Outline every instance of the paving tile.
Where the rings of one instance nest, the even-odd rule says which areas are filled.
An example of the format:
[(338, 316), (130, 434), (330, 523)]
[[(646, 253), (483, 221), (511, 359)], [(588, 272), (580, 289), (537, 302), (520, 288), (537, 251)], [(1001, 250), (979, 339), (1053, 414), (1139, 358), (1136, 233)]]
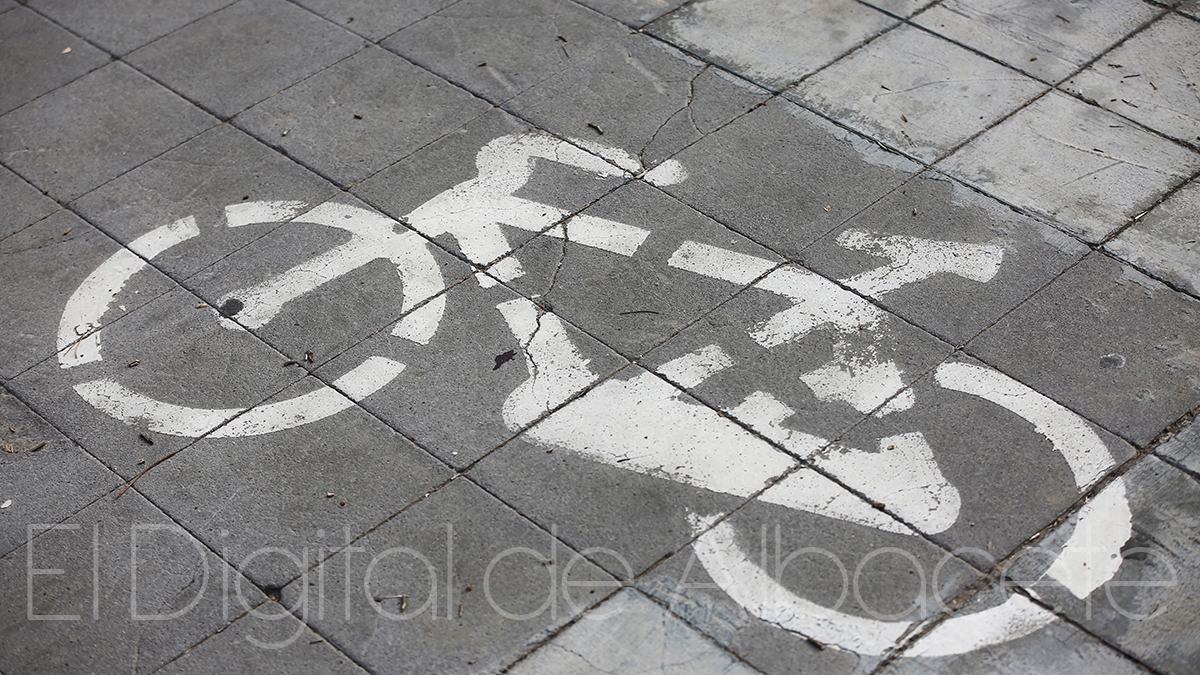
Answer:
[(1176, 6), (1177, 10), (1182, 13), (1193, 18), (1200, 19), (1200, 0), (1184, 0)]
[[(993, 620), (966, 631), (964, 624), (943, 623), (918, 640), (896, 661), (881, 671), (882, 675), (899, 675), (921, 673), (944, 675), (986, 672), (1004, 675), (1033, 672), (1094, 673), (1109, 675), (1129, 675), (1147, 672), (1125, 656), (1074, 626), (1058, 619), (1045, 609), (1016, 594), (1003, 595), (1001, 588), (993, 585), (970, 601), (959, 615), (968, 616), (981, 606), (1007, 598), (1016, 609), (1007, 630), (1001, 620)], [(963, 647), (973, 647), (989, 634), (1002, 636), (1024, 631), (1027, 625), (1033, 632), (967, 650)]]
[(616, 190), (551, 232), (541, 235), (512, 254), (525, 273), (511, 282), (516, 290), (553, 308), (555, 312), (630, 359), (644, 353), (726, 299), (780, 262), (779, 257), (639, 180)]
[(919, 164), (881, 149), (877, 144), (831, 124), (788, 101), (776, 99), (691, 146), (674, 158), (688, 171), (686, 180), (663, 188), (718, 221), (785, 256), (794, 258), (802, 249), (921, 170)]
[(600, 599), (616, 585), (614, 580), (466, 480), (456, 480), (373, 531), (351, 550), (329, 558), (318, 573), (287, 586), (283, 600), (309, 624), (371, 671), (452, 672), (496, 672), (515, 660), (532, 645)]
[(1138, 444), (1144, 444), (1200, 401), (1200, 366), (1195, 359), (1200, 311), (1200, 302), (1172, 290), (1126, 266), (1098, 253), (1092, 254), (972, 342), (969, 351), (1048, 396)]
[[(120, 248), (116, 243), (69, 211), (61, 210), (0, 242), (0, 285), (5, 291), (0, 303), (5, 320), (0, 326), (0, 350), (6, 355), (0, 362), (0, 377), (10, 378), (61, 350), (68, 350), (73, 357), (89, 352), (90, 344), (86, 339), (69, 349), (96, 327), (106, 324), (171, 289), (173, 283), (158, 272), (143, 268), (132, 277), (123, 289), (121, 303), (105, 308), (97, 308), (98, 314), (83, 311), (88, 304), (81, 294), (73, 315), (80, 317), (76, 325), (64, 318), (69, 297), (106, 261), (137, 265), (136, 257)], [(104, 279), (94, 278), (89, 287), (104, 283)]]
[(55, 202), (45, 196), (37, 189), (4, 167), (0, 167), (0, 213), (4, 214), (0, 223), (0, 239), (3, 239), (19, 231), (52, 213), (59, 208)]
[(501, 498), (618, 577), (631, 578), (684, 545), (694, 536), (690, 522), (693, 515), (727, 513), (795, 465), (795, 460), (726, 419), (662, 379), (638, 366), (631, 366), (554, 413), (480, 462), (469, 474)]
[(116, 486), (118, 478), (8, 392), (0, 388), (0, 445), (3, 449), (0, 459), (0, 471), (5, 477), (0, 493), (0, 503), (7, 503), (1, 516), (5, 525), (0, 531), (0, 555), (5, 555), (28, 540), (30, 526), (37, 532), (40, 525), (58, 523)]
[(454, 4), (458, 0), (408, 0), (402, 3), (385, 0), (297, 0), (300, 4), (330, 20), (372, 40), (380, 40), (403, 28), (419, 21), (439, 10)]
[[(104, 497), (65, 522), (33, 539), (26, 547), (0, 559), (0, 629), (8, 643), (0, 656), (0, 667), (7, 672), (108, 672), (120, 670), (146, 674), (261, 601), (263, 595), (133, 490), (116, 499)], [(62, 617), (57, 619), (30, 619), (30, 615)]]
[[(1193, 670), (1200, 647), (1194, 610), (1200, 598), (1200, 550), (1194, 534), (1200, 522), (1200, 486), (1194, 478), (1152, 456), (1146, 456), (1119, 481), (1109, 485), (1075, 515), (1014, 563), (1008, 575), (1092, 632), (1162, 672), (1183, 673)], [(1072, 544), (1080, 545), (1081, 569), (1043, 572), (1048, 554)]]
[(639, 27), (683, 5), (688, 0), (576, 0), (581, 4), (635, 27)]
[(214, 123), (210, 116), (123, 64), (113, 62), (27, 105), (0, 118), (0, 157), (6, 165), (55, 198), (67, 202), (187, 140)]
[(1116, 255), (1191, 293), (1200, 295), (1200, 249), (1196, 235), (1195, 224), (1200, 216), (1200, 181), (1193, 181), (1106, 244), (1105, 248)]
[(345, 186), (358, 182), (431, 141), (456, 129), (487, 110), (491, 106), (439, 78), (383, 50), (371, 46), (238, 115), (237, 123), (254, 135)]
[(371, 357), (384, 357), (405, 365), (399, 386), (387, 387), (361, 401), (363, 406), (445, 461), (459, 468), (470, 464), (579, 391), (624, 365), (626, 361), (598, 342), (487, 277), (479, 276), (450, 289), (443, 297), (406, 316), (393, 328), (384, 330), (343, 353), (318, 371), (322, 377), (337, 377)]
[(201, 675), (223, 675), (230, 672), (261, 672), (278, 673), (316, 671), (324, 673), (360, 674), (364, 671), (279, 605), (268, 601), (190, 649), (158, 671), (163, 673)]
[(17, 7), (16, 0), (0, 0), (0, 12), (4, 12)]
[(622, 40), (629, 32), (627, 28), (568, 0), (514, 0), (500, 4), (487, 0), (463, 0), (383, 41), (384, 46), (456, 83), (495, 101), (504, 101), (561, 72), (584, 55)]
[(1200, 476), (1200, 425), (1193, 420), (1185, 427), (1176, 432), (1171, 438), (1156, 448), (1155, 452), (1161, 456), (1167, 458), (1187, 470)]
[(649, 26), (650, 32), (757, 83), (777, 89), (782, 89), (823, 67), (883, 30), (895, 24), (896, 20), (863, 4), (839, 2), (835, 0), (698, 0)]
[[(284, 357), (227, 321), (192, 294), (177, 288), (145, 304), (122, 319), (90, 335), (61, 359), (49, 359), (6, 385), (67, 435), (126, 478), (132, 476), (155, 459), (180, 448), (245, 409), (254, 406), (303, 376), (302, 369), (282, 367)], [(115, 302), (121, 302), (128, 291), (122, 290)]]
[[(806, 468), (768, 489), (759, 498), (703, 534), (692, 544), (639, 579), (638, 586), (669, 606), (673, 612), (763, 672), (867, 673), (877, 666), (881, 656), (913, 623), (934, 614), (977, 576), (976, 571)], [(851, 506), (840, 518), (813, 512), (828, 500), (828, 504)], [(710, 519), (702, 515), (692, 523)]]
[(51, 91), (108, 62), (109, 56), (23, 6), (0, 17), (0, 59), (4, 64), (5, 87), (0, 92), (0, 114), (7, 112), (41, 95)]
[(951, 357), (911, 387), (911, 407), (871, 417), (842, 436), (836, 444), (814, 456), (811, 461), (949, 549), (987, 570), (1072, 505), (1085, 489), (1134, 453), (1127, 444), (1008, 376), (971, 359)]
[[(337, 191), (331, 184), (229, 125), (218, 126), (71, 203), (73, 209), (127, 245), (157, 228), (189, 216), (195, 220), (199, 234), (153, 257), (154, 266), (176, 278), (186, 278), (264, 235), (292, 215), (322, 201)], [(254, 204), (261, 204), (261, 224), (238, 216), (252, 213)]]
[(789, 97), (922, 160), (932, 162), (1046, 89), (1045, 85), (909, 25), (890, 32), (788, 91)]
[(542, 128), (565, 137), (583, 139), (584, 145), (631, 172), (655, 165), (766, 100), (767, 93), (647, 36), (636, 34), (571, 59), (572, 65), (509, 101), (512, 110)]
[(916, 23), (1015, 67), (1051, 82), (1062, 80), (1162, 11), (1146, 3), (1115, 0), (1082, 3), (1071, 0), (948, 0), (914, 17)]
[(1154, 204), (1163, 193), (1200, 168), (1200, 155), (1132, 126), (1113, 114), (1053, 91), (954, 153), (939, 168), (1019, 207), (1060, 222), (1065, 229), (1094, 244)]
[(790, 265), (777, 270), (647, 355), (640, 362), (688, 390), (692, 394), (801, 456), (807, 456), (897, 394), (950, 353), (951, 347), (812, 272)]
[(560, 673), (653, 672), (666, 674), (683, 673), (704, 673), (719, 674), (756, 672), (635, 590), (625, 589), (587, 614), (579, 621), (509, 671), (515, 674)]
[(1200, 23), (1179, 16), (1169, 14), (1109, 53), (1065, 84), (1064, 89), (1079, 94), (1105, 108), (1118, 113), (1172, 137), (1194, 144), (1200, 140), (1200, 55), (1193, 47), (1200, 39)]
[(854, 217), (801, 254), (800, 261), (813, 270), (878, 301), (888, 309), (955, 344), (962, 344), (1020, 303), (1086, 253), (1087, 247), (1070, 237), (938, 173), (929, 170)]
[(190, 278), (189, 284), (206, 302), (251, 331), (295, 361), (310, 364), (323, 363), (472, 273), (466, 264), (433, 245), (413, 231), (346, 194), (316, 206)]
[(352, 192), (477, 265), (485, 267), (567, 216), (580, 210), (622, 184), (628, 178), (620, 169), (560, 139), (533, 129), (504, 112), (495, 109), (356, 186)]
[(241, 0), (130, 54), (127, 61), (222, 118), (228, 118), (358, 50), (363, 43), (360, 38), (284, 0)]
[[(137, 488), (261, 587), (281, 588), (330, 553), (348, 543), (453, 475), (449, 469), (353, 404), (351, 400), (311, 377), (292, 385), (257, 409), (261, 413), (314, 400), (306, 409), (317, 411), (313, 422), (272, 432), (248, 423), (201, 440), (139, 480)], [(314, 398), (333, 399), (319, 408)]]
[(121, 55), (159, 38), (233, 2), (233, 0), (171, 0), (149, 4), (135, 0), (92, 0), (83, 3), (70, 0), (30, 0), (28, 4), (114, 54)]
[(904, 17), (910, 17), (931, 4), (935, 4), (935, 0), (870, 0), (868, 4), (896, 15)]

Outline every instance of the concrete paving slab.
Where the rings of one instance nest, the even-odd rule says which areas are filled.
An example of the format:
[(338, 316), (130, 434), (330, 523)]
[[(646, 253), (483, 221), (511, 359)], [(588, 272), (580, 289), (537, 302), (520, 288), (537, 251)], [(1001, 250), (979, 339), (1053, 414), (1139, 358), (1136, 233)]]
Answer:
[[(812, 462), (933, 539), (981, 568), (987, 570), (1071, 506), (1087, 488), (1134, 453), (1132, 447), (1013, 379), (972, 359), (950, 358), (911, 387), (912, 408), (872, 416), (840, 438), (834, 445), (812, 457)], [(1020, 489), (995, 490), (997, 480)]]
[(1184, 469), (1200, 476), (1200, 425), (1193, 420), (1185, 427), (1179, 430), (1170, 438), (1155, 449), (1157, 454), (1168, 459)]
[(397, 33), (381, 44), (447, 79), (494, 101), (504, 101), (561, 72), (587, 53), (622, 40), (630, 31), (618, 23), (567, 0), (514, 0), (500, 4), (486, 0), (463, 0)]
[(127, 479), (155, 460), (180, 448), (303, 377), (303, 369), (283, 367), (285, 357), (242, 330), (229, 327), (212, 308), (187, 291), (179, 288), (160, 296), (92, 334), (59, 359), (48, 359), (6, 385), (58, 428)]
[(248, 436), (206, 437), (164, 463), (137, 482), (139, 490), (261, 587), (278, 589), (453, 475), (448, 468), (314, 377), (292, 385), (240, 419), (268, 412), (302, 396), (329, 398), (313, 422), (269, 433), (261, 426), (247, 425)]
[(1190, 293), (1200, 296), (1200, 248), (1196, 234), (1195, 224), (1200, 213), (1200, 181), (1193, 181), (1106, 244), (1105, 248), (1117, 256), (1140, 267)]
[(806, 457), (897, 394), (949, 354), (953, 348), (827, 280), (791, 264), (776, 271), (642, 358), (639, 362), (680, 385), (701, 400), (778, 443), (797, 456)]
[(306, 367), (319, 366), (471, 274), (469, 266), (432, 244), (413, 231), (347, 194), (315, 206), (189, 279), (189, 285), (204, 301), (284, 353), (288, 359)]
[(0, 629), (8, 642), (0, 657), (0, 665), (6, 672), (51, 671), (129, 671), (146, 674), (264, 599), (261, 593), (133, 490), (118, 498), (104, 497), (15, 552), (0, 559)]
[(364, 44), (360, 38), (284, 0), (241, 0), (130, 54), (127, 59), (130, 63), (224, 119), (228, 118), (357, 51)]
[(5, 86), (0, 93), (0, 114), (10, 111), (39, 96), (55, 89), (107, 63), (111, 57), (24, 7), (20, 7), (0, 18), (0, 57), (5, 64)]
[[(517, 291), (553, 308), (554, 312), (630, 359), (641, 355), (736, 293), (740, 289), (782, 261), (778, 256), (697, 212), (685, 204), (638, 180), (617, 189), (559, 227), (534, 239), (513, 254), (524, 274), (510, 282)], [(717, 278), (711, 274), (722, 267), (721, 273), (739, 271), (741, 278)]]
[(653, 20), (685, 4), (688, 0), (576, 0), (580, 3), (634, 27), (640, 27)]
[(31, 0), (28, 4), (113, 54), (122, 55), (176, 30), (210, 13), (230, 4), (234, 0), (169, 0), (148, 5), (137, 0), (96, 0), (84, 3), (73, 2), (69, 0)]
[(443, 460), (459, 468), (469, 465), (557, 406), (626, 363), (623, 358), (569, 324), (481, 274), (453, 288), (439, 301), (409, 314), (392, 329), (383, 330), (337, 357), (318, 371), (323, 378), (336, 377), (369, 358), (382, 356), (405, 366), (397, 385), (385, 387), (361, 402), (363, 406)]
[(619, 592), (509, 671), (515, 674), (556, 673), (575, 673), (650, 672), (667, 674), (688, 673), (752, 673), (756, 672), (661, 607), (634, 590), (627, 589)]
[(33, 102), (0, 118), (0, 161), (60, 202), (71, 200), (187, 140), (214, 124), (215, 120), (166, 89), (121, 63), (113, 63), (76, 80)]
[(176, 279), (184, 279), (265, 235), (304, 207), (321, 203), (337, 191), (333, 185), (229, 125), (220, 125), (203, 133), (172, 150), (72, 202), (71, 208), (127, 246), (155, 229), (182, 219), (193, 218), (200, 233), (154, 256), (153, 265)]
[(477, 464), (468, 475), (619, 578), (630, 579), (686, 544), (694, 535), (690, 524), (694, 515), (725, 514), (794, 466), (797, 461), (736, 425), (657, 376), (632, 365), (558, 411)]
[(903, 26), (884, 35), (786, 92), (790, 98), (924, 161), (932, 162), (1047, 89), (1045, 85), (912, 26)]
[(1169, 14), (1104, 56), (1065, 84), (1065, 89), (1083, 96), (1099, 105), (1179, 140), (1196, 144), (1200, 139), (1200, 56), (1193, 48), (1200, 38), (1200, 23), (1175, 15)]
[(369, 47), (238, 115), (236, 123), (259, 138), (345, 186), (357, 183), (424, 145), (456, 129), (490, 108), (487, 103), (382, 49)]
[(40, 531), (39, 525), (58, 523), (117, 486), (117, 477), (8, 392), (0, 388), (0, 469), (6, 478), (0, 492), (0, 503), (8, 504), (0, 515), (5, 525), (0, 534), (0, 556), (8, 554), (28, 540), (30, 527)]
[(791, 2), (775, 0), (698, 0), (648, 26), (650, 32), (757, 83), (779, 90), (818, 70), (894, 24), (896, 20), (863, 4), (818, 0)]
[[(1200, 154), (1136, 128), (1111, 113), (1053, 91), (949, 156), (939, 168), (1019, 207), (1061, 223), (1062, 228), (1094, 244), (1155, 204), (1160, 196), (1200, 168)], [(1036, 153), (1028, 152), (1033, 146), (1041, 149)]]
[(1113, 0), (1085, 3), (1063, 0), (1044, 2), (1036, 0), (950, 0), (927, 10), (915, 18), (916, 23), (1037, 77), (1053, 82), (1061, 81), (1162, 11), (1147, 3)]
[(403, 3), (396, 3), (386, 0), (298, 0), (299, 4), (308, 8), (329, 20), (374, 41), (381, 40), (399, 30), (419, 21), (444, 8), (454, 4), (458, 0), (409, 0)]
[(1086, 253), (1087, 246), (1036, 219), (1024, 215), (939, 173), (927, 171), (854, 217), (803, 252), (798, 259), (809, 268), (874, 299), (893, 312), (958, 346), (962, 344), (1012, 309)]
[(1175, 7), (1179, 12), (1190, 17), (1200, 19), (1200, 1), (1196, 0), (1184, 0)]
[(674, 159), (687, 169), (687, 179), (663, 188), (719, 222), (789, 258), (795, 258), (802, 249), (918, 172), (921, 165), (880, 148), (876, 143), (835, 126), (788, 101), (777, 98), (678, 154)]
[(57, 204), (21, 178), (0, 165), (0, 213), (4, 214), (0, 223), (0, 241), (49, 215), (59, 208)]
[(631, 35), (619, 43), (612, 43), (573, 60), (571, 66), (511, 100), (511, 109), (540, 127), (557, 134), (585, 140), (586, 146), (630, 172), (659, 165), (672, 155), (766, 100), (766, 91), (691, 58), (676, 49), (644, 35)]
[(480, 267), (489, 265), (528, 240), (625, 183), (628, 177), (621, 169), (543, 131), (536, 131), (505, 112), (493, 110), (402, 160), (354, 188), (352, 192)]
[(930, 5), (935, 4), (934, 0), (871, 0), (868, 4), (901, 17), (910, 17)]
[[(1002, 643), (985, 646), (968, 654), (936, 655), (954, 642), (972, 638), (1002, 628), (999, 621), (990, 621), (976, 628), (974, 637), (958, 632), (954, 624), (943, 624), (915, 642), (900, 658), (882, 670), (881, 674), (892, 675), (923, 673), (942, 675), (973, 673), (984, 671), (1001, 675), (1035, 672), (1094, 673), (1105, 675), (1131, 675), (1149, 672), (1119, 652), (1074, 626), (1057, 619), (1046, 610), (1019, 597), (1013, 604), (1021, 610), (1015, 613), (1013, 625), (1039, 626), (1032, 632)], [(1016, 597), (993, 585), (972, 599), (959, 613), (964, 615), (974, 612), (982, 605)]]
[(207, 675), (223, 675), (229, 672), (254, 672), (279, 674), (309, 671), (337, 674), (360, 674), (365, 672), (278, 604), (267, 602), (217, 632), (164, 666), (159, 672), (174, 674)]
[(1200, 365), (1196, 360), (1196, 326), (1200, 319), (1200, 302), (1175, 291), (1099, 253), (1093, 253), (972, 342), (967, 350), (1007, 373), (1135, 443), (1143, 444), (1200, 402)]
[[(735, 514), (700, 535), (696, 542), (641, 577), (637, 584), (691, 624), (763, 672), (867, 673), (879, 664), (881, 657), (911, 625), (942, 610), (947, 602), (979, 576), (974, 570), (807, 468), (771, 488)], [(814, 504), (827, 500), (834, 504), (843, 499), (861, 511), (861, 523), (817, 514), (795, 502)]]
[(156, 270), (142, 269), (129, 280), (120, 303), (85, 313), (72, 311), (71, 318), (63, 320), (65, 307), (77, 288), (110, 259), (137, 266), (136, 258), (106, 236), (69, 211), (60, 210), (0, 242), (0, 287), (6, 290), (0, 302), (5, 320), (0, 326), (0, 346), (5, 356), (0, 362), (0, 377), (10, 378), (60, 351), (75, 359), (90, 352), (89, 333), (173, 288), (172, 282)]
[(465, 479), (456, 480), (373, 531), (352, 549), (328, 560), (317, 573), (293, 583), (284, 590), (284, 603), (343, 651), (372, 671), (448, 672), (496, 672), (515, 661), (534, 644), (615, 589), (616, 581)]
[[(1014, 563), (1008, 575), (1086, 628), (1162, 672), (1183, 673), (1193, 669), (1200, 639), (1196, 630), (1194, 610), (1200, 594), (1200, 575), (1197, 571), (1198, 548), (1194, 535), (1200, 512), (1200, 484), (1192, 477), (1152, 456), (1145, 457), (1118, 482), (1110, 484), (1080, 511), (1101, 514), (1089, 526), (1072, 517)], [(1045, 557), (1044, 550), (1062, 546), (1068, 540), (1089, 541), (1092, 564), (1080, 574), (1055, 580), (1043, 578), (1036, 572)], [(1094, 554), (1114, 531), (1129, 539), (1112, 558)]]

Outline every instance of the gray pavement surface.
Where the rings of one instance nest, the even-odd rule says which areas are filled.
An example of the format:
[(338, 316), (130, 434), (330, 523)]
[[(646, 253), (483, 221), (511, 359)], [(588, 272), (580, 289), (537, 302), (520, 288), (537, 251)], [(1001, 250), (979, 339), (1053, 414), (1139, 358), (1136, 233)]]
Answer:
[(0, 0), (0, 672), (675, 673), (1200, 673), (1200, 48), (1200, 3), (1174, 0)]

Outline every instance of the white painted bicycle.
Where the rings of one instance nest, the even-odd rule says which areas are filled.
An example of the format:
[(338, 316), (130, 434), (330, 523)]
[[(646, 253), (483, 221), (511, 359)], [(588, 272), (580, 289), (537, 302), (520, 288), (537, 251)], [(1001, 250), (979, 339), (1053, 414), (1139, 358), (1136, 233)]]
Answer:
[[(610, 379), (528, 430), (532, 441), (569, 449), (595, 461), (739, 497), (748, 497), (791, 468), (794, 460), (737, 426), (684, 399), (662, 379), (648, 374), (625, 380)], [(514, 195), (532, 176), (537, 160), (556, 162), (610, 177), (639, 168), (637, 159), (615, 148), (530, 133), (505, 136), (487, 143), (476, 156), (477, 176), (450, 188), (405, 216), (412, 229), (430, 237), (452, 235), (464, 255), (504, 282), (524, 274), (505, 237), (503, 225), (564, 238), (614, 254), (633, 257), (650, 232), (637, 226), (581, 214), (559, 225), (568, 212)], [(798, 341), (814, 331), (832, 328), (848, 339), (836, 343), (832, 362), (799, 377), (817, 397), (882, 417), (915, 405), (898, 365), (882, 357), (874, 345), (852, 347), (848, 336), (881, 333), (886, 316), (873, 304), (828, 280), (804, 270), (690, 240), (677, 248), (667, 264), (682, 270), (779, 295), (791, 306), (747, 330), (765, 351)], [(404, 289), (404, 316), (390, 329), (392, 335), (427, 346), (440, 329), (446, 305), (445, 282), (427, 240), (387, 217), (355, 206), (277, 200), (234, 204), (224, 209), (227, 228), (287, 220), (289, 227), (322, 226), (349, 232), (349, 241), (260, 284), (228, 295), (240, 303), (234, 322), (213, 309), (213, 318), (232, 331), (265, 326), (290, 302), (374, 260), (392, 261)], [(341, 376), (329, 387), (281, 401), (244, 408), (200, 408), (158, 400), (106, 378), (81, 381), (74, 390), (92, 406), (117, 419), (169, 435), (227, 437), (260, 435), (315, 422), (351, 406), (401, 377), (404, 364), (374, 355)], [(791, 631), (861, 654), (879, 654), (892, 646), (912, 624), (859, 617), (806, 600), (779, 584), (740, 549), (730, 524), (694, 514), (695, 551), (713, 581), (752, 614)], [(844, 448), (824, 465), (865, 495), (887, 491), (889, 511), (928, 534), (944, 531), (957, 522), (960, 494), (941, 474), (923, 433), (915, 431), (883, 439), (877, 452)], [(523, 429), (600, 378), (573, 345), (561, 321), (524, 298), (501, 303), (497, 309), (523, 347), (529, 377), (504, 400), (501, 419), (514, 431)], [(1088, 422), (997, 370), (965, 363), (943, 363), (933, 374), (938, 386), (988, 401), (1029, 422), (1064, 457), (1081, 491), (1114, 466), (1115, 459)], [(58, 361), (64, 370), (103, 360), (101, 320), (129, 280), (163, 252), (201, 234), (194, 218), (186, 216), (139, 237), (92, 272), (66, 303), (58, 332)], [(935, 241), (849, 230), (837, 239), (841, 246), (889, 259), (891, 263), (839, 281), (874, 299), (937, 274), (952, 274), (986, 284), (1002, 265), (1004, 250), (996, 246)], [(1083, 598), (1115, 575), (1132, 517), (1119, 479), (1081, 510), (1075, 531), (1044, 574)], [(918, 645), (918, 654), (956, 654), (1029, 634), (1055, 617), (1015, 593), (1006, 602), (972, 614), (957, 614)], [(916, 534), (813, 470), (792, 473), (761, 494), (762, 501), (895, 533)], [(765, 391), (756, 391), (727, 412), (791, 454), (805, 459), (829, 444), (826, 439), (783, 427), (792, 410)], [(719, 345), (710, 345), (661, 366), (662, 375), (688, 389), (734, 363)], [(687, 179), (685, 168), (670, 160), (642, 176), (659, 186)], [(917, 490), (882, 484), (877, 462), (904, 467)], [(629, 434), (629, 421), (648, 417), (650, 433)]]

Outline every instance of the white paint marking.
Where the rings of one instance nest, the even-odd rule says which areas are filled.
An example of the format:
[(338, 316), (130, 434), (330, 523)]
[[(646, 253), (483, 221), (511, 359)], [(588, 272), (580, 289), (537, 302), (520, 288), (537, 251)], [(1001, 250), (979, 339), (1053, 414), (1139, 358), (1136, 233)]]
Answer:
[(779, 444), (790, 452), (805, 459), (828, 443), (826, 439), (800, 431), (784, 427), (783, 422), (796, 413), (793, 409), (776, 399), (768, 392), (758, 391), (751, 394), (734, 408), (725, 410), (731, 415), (746, 424), (765, 437)]
[(677, 160), (673, 159), (668, 159), (644, 174), (643, 179), (647, 182), (658, 187), (663, 187), (677, 184), (683, 182), (688, 177), (688, 173), (681, 163)]
[(515, 430), (522, 428), (593, 382), (598, 377), (589, 367), (590, 361), (584, 358), (571, 341), (561, 320), (553, 313), (543, 313), (529, 300), (520, 297), (497, 306), (514, 336), (520, 343), (528, 376), (506, 399), (502, 408), (502, 419), (509, 428)]
[(840, 234), (836, 241), (844, 248), (861, 251), (889, 259), (891, 263), (844, 280), (846, 285), (870, 297), (876, 298), (910, 284), (918, 282), (940, 273), (948, 273), (981, 283), (990, 281), (999, 270), (1005, 252), (1001, 246), (931, 240), (901, 235), (883, 236), (856, 229), (849, 229)]
[(558, 225), (545, 232), (548, 236), (568, 239), (572, 242), (630, 257), (634, 254), (649, 235), (649, 230), (603, 218), (582, 214), (571, 218), (563, 224)]
[(1113, 578), (1124, 560), (1119, 551), (1132, 535), (1132, 516), (1123, 480), (1118, 478), (1100, 492), (1074, 516), (1075, 527), (1059, 555), (1043, 575), (1059, 582), (1078, 598), (1085, 598), (1107, 581)]
[(816, 462), (841, 480), (849, 487), (886, 506), (889, 511), (928, 535), (948, 530), (959, 518), (961, 499), (958, 490), (948, 482), (936, 463), (932, 449), (921, 432), (910, 432), (881, 439), (876, 452), (865, 452), (859, 449), (834, 445), (829, 456)]
[(542, 444), (561, 448), (605, 464), (709, 490), (743, 497), (751, 495), (794, 464), (794, 460), (710, 409), (692, 401), (678, 389), (652, 373), (643, 373), (628, 380), (610, 379), (533, 427), (527, 432), (530, 438)]
[(319, 421), (351, 407), (358, 401), (373, 393), (392, 381), (404, 370), (404, 365), (383, 357), (374, 356), (336, 380), (333, 384), (348, 395), (343, 395), (335, 388), (324, 386), (314, 391), (284, 400), (257, 406), (209, 435), (213, 438), (244, 437), (261, 435), (292, 428)]
[(770, 348), (796, 340), (821, 327), (829, 326), (847, 334), (855, 334), (864, 330), (878, 328), (884, 317), (881, 310), (830, 281), (805, 270), (790, 266), (777, 269), (754, 286), (781, 295), (795, 303), (793, 307), (783, 310), (755, 328), (750, 335), (763, 347)]
[(386, 216), (356, 206), (327, 202), (304, 214), (303, 221), (344, 230), (352, 234), (349, 241), (298, 265), (283, 273), (258, 285), (233, 292), (221, 299), (221, 305), (234, 298), (243, 304), (236, 321), (248, 328), (262, 327), (274, 318), (287, 303), (329, 282), (376, 260), (387, 259), (395, 265), (402, 282), (404, 311), (444, 289), (440, 268), (425, 240)]
[(908, 657), (936, 657), (970, 652), (983, 647), (1008, 641), (1030, 634), (1055, 620), (1055, 616), (1022, 595), (1012, 594), (1000, 605), (975, 613), (959, 613), (936, 627), (927, 635), (916, 642), (904, 655)]
[(667, 263), (672, 267), (741, 285), (749, 284), (775, 266), (774, 262), (754, 256), (692, 241), (685, 241), (672, 255)]
[(446, 295), (441, 295), (402, 318), (392, 329), (391, 334), (398, 337), (423, 345), (428, 345), (435, 334), (444, 314), (446, 306)]
[(868, 345), (858, 354), (851, 352), (849, 344), (843, 340), (834, 344), (835, 357), (833, 361), (813, 371), (799, 375), (800, 379), (810, 388), (818, 399), (825, 401), (842, 401), (860, 412), (869, 412), (882, 405), (905, 387), (899, 367), (893, 361), (879, 361), (873, 345)]
[(760, 497), (761, 501), (894, 533), (909, 535), (915, 534), (902, 523), (883, 512), (874, 508), (865, 501), (824, 476), (810, 469), (802, 469), (784, 479), (764, 492)]
[[(508, 253), (511, 248), (503, 231), (502, 224), (538, 233), (569, 214), (564, 209), (513, 196), (532, 177), (537, 160), (546, 160), (577, 167), (601, 176), (618, 176), (624, 173), (610, 163), (571, 144), (543, 133), (504, 135), (486, 144), (476, 155), (477, 177), (462, 182), (432, 198), (407, 215), (406, 220), (414, 229), (430, 237), (448, 234), (455, 238), (462, 253), (475, 264), (487, 265)], [(519, 262), (511, 258), (500, 277), (507, 281), (522, 275)]]
[(691, 388), (697, 386), (714, 374), (722, 370), (733, 366), (733, 361), (720, 346), (713, 344), (665, 363), (657, 371), (680, 386), (686, 388)]
[(194, 438), (200, 436), (245, 410), (241, 408), (211, 409), (180, 406), (159, 401), (135, 392), (112, 380), (99, 379), (75, 385), (74, 389), (82, 398), (94, 407), (127, 424), (145, 423), (149, 430), (163, 434)]
[(226, 227), (235, 228), (253, 224), (279, 222), (288, 220), (301, 213), (306, 206), (305, 202), (289, 200), (281, 201), (254, 201), (232, 204), (225, 207)]
[(151, 258), (168, 249), (199, 234), (194, 218), (187, 217), (156, 228), (129, 243), (129, 250), (123, 249), (115, 253), (97, 267), (80, 285), (68, 300), (60, 320), (57, 341), (59, 367), (66, 368), (102, 360), (100, 328), (102, 319), (119, 293), (132, 276), (146, 267), (146, 263), (130, 250)]

